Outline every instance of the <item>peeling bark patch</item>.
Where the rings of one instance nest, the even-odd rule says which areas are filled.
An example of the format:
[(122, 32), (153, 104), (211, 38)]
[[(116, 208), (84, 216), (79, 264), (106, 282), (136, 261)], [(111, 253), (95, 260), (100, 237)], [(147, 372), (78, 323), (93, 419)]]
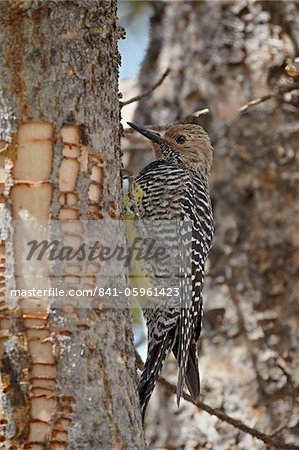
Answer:
[(101, 210), (101, 206), (103, 199), (104, 188), (105, 170), (104, 171), (105, 165), (104, 158), (98, 154), (89, 154), (89, 159), (91, 166), (91, 171), (90, 182), (88, 192), (89, 207), (88, 218), (91, 219), (98, 219), (102, 218)]
[(46, 183), (40, 186), (31, 184), (22, 183), (22, 185), (16, 185), (12, 188), (11, 195), (13, 206), (12, 212), (14, 219), (26, 219), (47, 220), (49, 208), (52, 196), (52, 187), (50, 183)]
[[(59, 201), (60, 203), (59, 218), (62, 222), (63, 238), (64, 245), (75, 247), (80, 246), (82, 242), (83, 224), (72, 222), (80, 218), (80, 194), (78, 184), (81, 174), (87, 171), (88, 165), (88, 153), (87, 149), (83, 144), (87, 143), (86, 127), (79, 124), (65, 124), (61, 130), (62, 152), (63, 157), (59, 169), (59, 188), (60, 194)], [(73, 404), (75, 400), (72, 396), (64, 396), (57, 398), (58, 404), (50, 440), (51, 449), (68, 449), (68, 436), (70, 427), (72, 422), (70, 416), (72, 416), (74, 409)], [(76, 263), (67, 265), (63, 279), (65, 286), (72, 285), (77, 281), (84, 289), (84, 283), (80, 275), (82, 271), (80, 263)], [(67, 318), (78, 322), (78, 302), (76, 298), (64, 299), (62, 310)], [(72, 332), (65, 328), (55, 333), (61, 337), (68, 338), (72, 337)], [(96, 283), (93, 276), (93, 283)]]
[(60, 169), (59, 182), (59, 187), (60, 191), (65, 192), (72, 192), (75, 190), (77, 178), (79, 173), (79, 168), (80, 166), (78, 161), (66, 158), (63, 159)]
[(51, 449), (59, 450), (60, 449), (68, 449), (68, 439), (69, 429), (71, 425), (72, 421), (69, 416), (73, 413), (73, 404), (75, 400), (73, 396), (59, 396), (58, 412), (53, 425), (53, 428), (50, 439)]
[(61, 208), (60, 212), (59, 213), (59, 219), (62, 220), (77, 220), (79, 217), (77, 209), (73, 207), (74, 208)]
[(12, 211), (13, 219), (26, 219), (47, 220), (52, 197), (52, 186), (49, 180), (52, 170), (52, 163), (54, 138), (53, 125), (46, 122), (28, 122), (20, 125), (16, 138), (17, 148), (17, 155), (15, 165), (13, 171), (14, 185), (11, 192), (12, 204)]
[[(27, 359), (30, 363), (30, 367), (22, 376), (22, 383), (27, 386), (28, 394), (28, 410), (20, 412), (26, 433), (23, 439), (24, 448), (43, 448), (50, 431), (52, 418), (56, 412), (57, 402), (55, 396), (56, 378), (56, 363), (48, 321), (50, 305), (50, 298), (20, 298), (19, 302), (20, 314), (20, 322), (24, 327), (23, 344), (27, 351)], [(52, 172), (52, 165), (54, 138), (54, 132), (53, 125), (47, 122), (32, 121), (20, 124), (16, 136), (16, 160), (13, 171), (14, 184), (11, 190), (12, 218), (19, 220), (47, 220), (52, 199), (52, 185), (49, 180)], [(15, 271), (16, 289), (28, 289), (28, 282), (24, 276), (22, 262), (18, 256), (22, 243), (22, 237), (16, 229), (14, 236)]]
[(64, 125), (61, 130), (61, 137), (63, 145), (63, 151), (62, 149), (63, 158), (59, 170), (59, 180), (60, 200), (61, 208), (59, 214), (59, 219), (64, 220), (75, 220), (79, 218), (78, 210), (79, 208), (79, 197), (76, 192), (76, 189), (79, 176), (81, 163), (80, 162), (82, 147), (80, 143), (80, 125)]
[(40, 182), (47, 181), (50, 179), (52, 168), (53, 146), (53, 128), (52, 124), (44, 122), (31, 122), (20, 125), (18, 136), (18, 151), (16, 160), (13, 171), (13, 176), (16, 181), (25, 180), (32, 182)]

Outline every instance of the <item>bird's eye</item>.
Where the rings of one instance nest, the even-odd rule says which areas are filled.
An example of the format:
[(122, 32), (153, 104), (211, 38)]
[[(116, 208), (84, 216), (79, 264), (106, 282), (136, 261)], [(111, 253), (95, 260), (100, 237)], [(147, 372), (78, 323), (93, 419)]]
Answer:
[(179, 144), (184, 144), (186, 141), (186, 137), (183, 135), (178, 135), (176, 138), (176, 142)]

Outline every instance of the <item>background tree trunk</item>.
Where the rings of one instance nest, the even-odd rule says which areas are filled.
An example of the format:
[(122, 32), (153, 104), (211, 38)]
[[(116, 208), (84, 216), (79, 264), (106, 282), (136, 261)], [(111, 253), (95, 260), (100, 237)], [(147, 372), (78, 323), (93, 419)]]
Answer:
[[(150, 45), (141, 70), (140, 81), (141, 92), (145, 91), (170, 66), (171, 74), (153, 94), (139, 102), (135, 115), (136, 123), (161, 125), (183, 119), (201, 108), (210, 108), (210, 114), (197, 120), (208, 130), (215, 149), (215, 159), (212, 173), (211, 186), (216, 223), (216, 238), (207, 272), (205, 303), (204, 333), (200, 345), (200, 361), (202, 380), (202, 399), (214, 407), (223, 408), (227, 413), (269, 433), (278, 429), (282, 438), (298, 443), (298, 370), (296, 366), (298, 315), (298, 260), (299, 256), (298, 237), (299, 217), (296, 204), (298, 200), (298, 89), (258, 105), (240, 115), (239, 108), (250, 100), (273, 92), (294, 82), (284, 70), (288, 60), (299, 54), (299, 6), (297, 2), (245, 1), (236, 2), (203, 1), (179, 2), (153, 2), (154, 12), (151, 22)], [(147, 436), (152, 448), (263, 449), (264, 445), (183, 402), (180, 413), (169, 416), (177, 410), (173, 399), (165, 403), (165, 396), (160, 393), (152, 403), (153, 410), (148, 420)], [(130, 156), (129, 167), (136, 172), (153, 156), (148, 153), (141, 159), (141, 153), (136, 150)], [(171, 361), (168, 366), (168, 377), (177, 374)]]
[[(116, 15), (116, 1), (85, 0), (63, 1), (5, 1), (0, 3), (0, 135), (2, 152), (1, 257), (1, 377), (3, 390), (1, 397), (1, 444), (8, 449), (121, 449), (143, 449), (144, 445), (136, 388), (134, 356), (129, 310), (103, 308), (100, 302), (95, 308), (83, 308), (80, 297), (61, 309), (52, 298), (37, 299), (29, 298), (14, 299), (9, 303), (5, 297), (5, 287), (22, 286), (22, 275), (17, 281), (13, 279), (14, 263), (17, 268), (18, 249), (10, 231), (11, 220), (82, 219), (118, 218), (121, 195), (119, 130), (118, 71), (119, 58), (117, 43), (119, 32)], [(124, 280), (120, 280), (118, 287), (124, 285)], [(96, 285), (95, 277), (90, 283)]]

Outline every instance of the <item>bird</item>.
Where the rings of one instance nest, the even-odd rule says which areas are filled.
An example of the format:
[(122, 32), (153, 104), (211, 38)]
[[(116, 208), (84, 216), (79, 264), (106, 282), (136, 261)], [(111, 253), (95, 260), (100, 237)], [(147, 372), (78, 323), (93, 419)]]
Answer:
[[(151, 141), (156, 159), (141, 170), (134, 180), (134, 192), (137, 211), (128, 213), (135, 215), (135, 219), (157, 223), (154, 221), (180, 221), (182, 225), (178, 229), (180, 234), (177, 239), (179, 270), (180, 296), (161, 304), (154, 308), (143, 308), (143, 314), (145, 318), (148, 332), (147, 356), (139, 383), (139, 396), (143, 424), (147, 406), (167, 356), (173, 352), (178, 364), (177, 397), (177, 405), (179, 406), (185, 381), (193, 400), (197, 401), (200, 393), (200, 382), (197, 353), (197, 344), (202, 330), (203, 299), (202, 294), (205, 264), (212, 246), (214, 231), (213, 213), (209, 191), (208, 178), (211, 170), (213, 158), (213, 148), (207, 132), (198, 124), (175, 124), (166, 129), (163, 135), (139, 124), (128, 122), (128, 125)], [(167, 237), (167, 226), (162, 237), (164, 241), (173, 243), (173, 239)], [(191, 267), (189, 272), (183, 267), (187, 257)]]

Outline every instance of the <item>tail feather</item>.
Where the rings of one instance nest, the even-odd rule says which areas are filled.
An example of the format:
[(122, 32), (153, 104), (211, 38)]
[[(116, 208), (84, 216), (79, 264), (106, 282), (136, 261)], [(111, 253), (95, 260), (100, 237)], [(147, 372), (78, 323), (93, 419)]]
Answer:
[[(177, 387), (177, 396), (182, 397), (184, 380), (185, 380), (189, 391), (192, 398), (195, 402), (198, 398), (200, 393), (200, 379), (199, 375), (198, 362), (196, 350), (196, 343), (193, 339), (190, 344), (187, 361), (186, 365), (185, 370), (179, 369), (179, 373)], [(178, 337), (173, 348), (173, 353), (179, 364), (180, 364), (179, 357), (179, 349), (180, 351), (179, 342)]]
[(183, 391), (184, 382), (186, 374), (187, 364), (188, 366), (189, 353), (191, 337), (193, 333), (192, 321), (190, 319), (190, 311), (186, 308), (182, 308), (179, 323), (178, 343), (177, 358), (179, 369), (177, 385), (177, 405), (179, 406)]
[(164, 337), (163, 341), (159, 342), (148, 350), (148, 354), (146, 362), (140, 379), (139, 388), (139, 392), (141, 411), (142, 419), (143, 423), (147, 406), (157, 381), (159, 375), (162, 369), (166, 357), (171, 350), (173, 338), (172, 337), (172, 333), (168, 332)]
[[(202, 324), (202, 297), (200, 293), (197, 301), (193, 303), (193, 309), (183, 308), (181, 310), (181, 314), (179, 328), (179, 334), (176, 346), (176, 354), (175, 354), (179, 367), (179, 371), (177, 387), (177, 405), (179, 406), (181, 396), (182, 398), (184, 380), (185, 380), (193, 400), (197, 400), (200, 392), (200, 383), (196, 347), (196, 343), (200, 336)], [(193, 318), (198, 307), (198, 320), (195, 322)]]
[(199, 317), (195, 327), (194, 334), (190, 344), (190, 349), (189, 354), (186, 371), (186, 383), (189, 391), (193, 400), (195, 401), (198, 399), (200, 392), (200, 378), (198, 366), (197, 350), (197, 346), (196, 344), (200, 336), (202, 327), (202, 313), (203, 315), (202, 306), (202, 297), (201, 299), (199, 309)]
[(193, 400), (195, 401), (198, 399), (200, 392), (200, 379), (198, 367), (198, 361), (196, 351), (196, 343), (192, 342), (190, 345), (190, 349), (189, 354), (187, 365), (185, 378), (188, 389)]

